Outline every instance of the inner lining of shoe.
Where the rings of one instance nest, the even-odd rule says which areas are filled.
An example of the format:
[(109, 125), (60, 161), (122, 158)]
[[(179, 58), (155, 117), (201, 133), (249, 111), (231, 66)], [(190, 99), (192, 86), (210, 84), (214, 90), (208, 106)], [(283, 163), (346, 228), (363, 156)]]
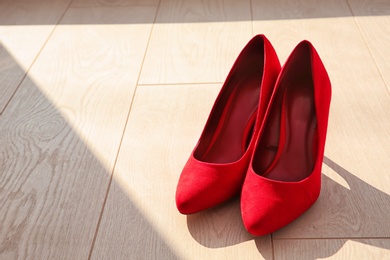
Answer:
[[(314, 89), (311, 71), (311, 66), (310, 55), (307, 49), (301, 48), (292, 59), (286, 73), (280, 81), (277, 94), (271, 108), (269, 116), (267, 116), (266, 126), (256, 150), (253, 165), (254, 171), (268, 178), (281, 181), (299, 181), (309, 176), (313, 169), (315, 160), (315, 152), (316, 138), (315, 136), (317, 123), (314, 99)], [(292, 63), (296, 67), (291, 67)]]
[(197, 159), (207, 162), (216, 163), (227, 163), (236, 161), (241, 158), (250, 142), (254, 124), (256, 117), (261, 85), (264, 60), (263, 50), (264, 48), (263, 43), (259, 38), (258, 43), (245, 47), (235, 65), (235, 69), (229, 75), (226, 81), (224, 89), (216, 102), (217, 106), (213, 110), (200, 142), (194, 154)]

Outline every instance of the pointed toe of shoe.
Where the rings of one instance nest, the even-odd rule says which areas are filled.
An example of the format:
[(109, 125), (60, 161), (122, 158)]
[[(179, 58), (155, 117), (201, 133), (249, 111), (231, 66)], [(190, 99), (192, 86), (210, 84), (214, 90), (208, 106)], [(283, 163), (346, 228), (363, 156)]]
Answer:
[(243, 223), (245, 227), (249, 233), (255, 236), (263, 236), (271, 233), (277, 230), (291, 222), (294, 218), (290, 215), (291, 211), (286, 211), (285, 205), (285, 198), (283, 201), (273, 198), (271, 198), (262, 192), (257, 194), (255, 201), (247, 200), (246, 202), (242, 202), (241, 207)]
[(240, 194), (252, 153), (256, 137), (262, 123), (267, 107), (268, 102), (271, 97), (276, 79), (281, 69), (278, 57), (272, 45), (264, 35), (256, 35), (248, 43), (240, 53), (227, 76), (215, 101), (198, 142), (184, 168), (179, 179), (176, 192), (176, 204), (179, 211), (184, 214), (190, 214), (216, 206)]
[(194, 169), (188, 169), (188, 167), (184, 167), (183, 171), (177, 186), (176, 193), (176, 206), (180, 213), (185, 214), (192, 214), (205, 209), (211, 207), (208, 197), (212, 196), (211, 190), (212, 190), (214, 185), (213, 182), (205, 172), (198, 172)]
[(192, 196), (192, 192), (188, 192), (190, 191), (183, 189), (181, 189), (176, 192), (176, 204), (178, 211), (182, 214), (192, 214), (197, 212), (201, 210), (201, 208), (197, 207), (195, 201), (197, 201), (197, 197)]
[(241, 210), (244, 225), (248, 232), (255, 236), (261, 236), (269, 234), (289, 224), (301, 215), (312, 206), (319, 196), (320, 188), (320, 184), (316, 174), (311, 175), (306, 179), (299, 182), (284, 182), (271, 180), (263, 177), (252, 172), (247, 174), (247, 178), (242, 189), (241, 204)]
[[(240, 193), (243, 182), (245, 178), (246, 166), (247, 162), (241, 160), (237, 162), (228, 164), (212, 164), (199, 161), (191, 156), (184, 168), (180, 176), (176, 190), (176, 206), (180, 213), (185, 214), (192, 214), (215, 206), (234, 197)], [(249, 160), (245, 156), (244, 160)]]

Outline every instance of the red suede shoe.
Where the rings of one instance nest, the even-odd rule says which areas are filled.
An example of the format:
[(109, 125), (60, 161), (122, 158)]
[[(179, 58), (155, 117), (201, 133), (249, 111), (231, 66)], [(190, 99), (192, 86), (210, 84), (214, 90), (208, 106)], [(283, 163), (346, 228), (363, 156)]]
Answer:
[(254, 140), (253, 136), (257, 136), (262, 121), (278, 74), (280, 70), (280, 64), (274, 49), (266, 37), (262, 35), (257, 35), (249, 41), (236, 60), (215, 102), (200, 138), (185, 166), (179, 179), (176, 192), (176, 204), (179, 211), (183, 214), (191, 214), (217, 205), (239, 194), (242, 186), (254, 146)]
[(310, 42), (302, 41), (292, 52), (283, 67), (277, 80), (275, 88), (255, 145), (253, 154), (242, 190), (241, 203), (242, 218), (246, 229), (252, 234), (258, 236), (269, 234), (283, 227), (297, 218), (313, 205), (319, 196), (321, 183), (321, 169), (323, 160), (331, 94), (331, 85), (328, 75), (318, 54)]

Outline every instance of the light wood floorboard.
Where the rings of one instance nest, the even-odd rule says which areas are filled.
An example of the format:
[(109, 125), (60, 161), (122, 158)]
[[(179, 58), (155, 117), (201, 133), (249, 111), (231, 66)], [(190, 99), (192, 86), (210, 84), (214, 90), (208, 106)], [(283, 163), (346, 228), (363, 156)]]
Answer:
[(142, 71), (140, 80), (140, 84), (194, 83), (213, 82), (222, 82), (225, 78), (239, 52), (252, 34), (250, 4), (249, 0), (238, 1), (232, 0), (225, 1), (221, 0), (194, 0), (190, 1), (178, 0), (161, 0), (158, 14)]
[(158, 5), (158, 4), (160, 0), (72, 0), (72, 2), (71, 6), (74, 7), (83, 7), (104, 6), (108, 6), (106, 7), (113, 6), (133, 6), (154, 5)]
[(44, 1), (36, 1), (24, 2), (20, 0), (13, 1), (9, 0), (4, 0), (0, 2), (0, 91), (0, 113), (1, 115), (10, 99), (20, 84), (23, 78), (46, 41), (68, 6), (70, 0)]
[(365, 259), (369, 260), (386, 259), (388, 258), (390, 249), (390, 239), (302, 239), (293, 239), (295, 240), (285, 239), (281, 240), (275, 239), (274, 241), (275, 255), (274, 260), (283, 260), (298, 259), (302, 260), (321, 259)]
[(390, 76), (388, 72), (390, 71), (390, 64), (389, 60), (390, 54), (390, 2), (377, 0), (348, 0), (356, 21), (360, 28), (363, 36), (378, 67), (381, 75), (387, 86), (389, 92), (390, 94)]
[[(319, 259), (385, 259), (390, 253), (390, 159), (390, 102), (389, 53), (390, 3), (378, 0), (239, 0), (72, 0), (1, 0), (0, 5), (0, 161), (0, 259)], [(321, 196), (311, 209), (288, 226), (268, 236), (256, 238), (248, 234), (243, 227), (238, 198), (213, 209), (189, 216), (181, 215), (176, 209), (174, 195), (180, 172), (198, 139), (213, 103), (227, 74), (240, 51), (254, 34), (265, 34), (275, 47), (282, 63), (297, 44), (304, 39), (310, 40), (318, 50), (332, 80), (333, 92), (323, 171)]]
[[(2, 259), (86, 259), (90, 251), (101, 212), (133, 95), (156, 10), (156, 7), (125, 8), (69, 9), (62, 21), (65, 25), (58, 26), (0, 119), (0, 157), (1, 161), (0, 196), (1, 213), (0, 252)], [(116, 23), (115, 19), (126, 21), (126, 25), (96, 25), (93, 23)], [(145, 24), (132, 24), (132, 20), (145, 22)]]

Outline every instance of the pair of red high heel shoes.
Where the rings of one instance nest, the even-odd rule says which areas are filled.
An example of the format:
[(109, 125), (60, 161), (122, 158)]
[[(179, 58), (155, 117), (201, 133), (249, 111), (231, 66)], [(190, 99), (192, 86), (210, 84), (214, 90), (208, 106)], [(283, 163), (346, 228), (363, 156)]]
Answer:
[(176, 204), (179, 211), (184, 214), (191, 214), (217, 205), (241, 193), (241, 212), (244, 225), (251, 234), (258, 236), (271, 233), (288, 224), (308, 209), (319, 197), (321, 182), (321, 170), (326, 136), (331, 95), (331, 86), (329, 78), (320, 57), (310, 42), (303, 41), (297, 45), (282, 68), (272, 45), (264, 35), (258, 35), (249, 41), (236, 60), (216, 100), (202, 134), (182, 172), (176, 189)]

